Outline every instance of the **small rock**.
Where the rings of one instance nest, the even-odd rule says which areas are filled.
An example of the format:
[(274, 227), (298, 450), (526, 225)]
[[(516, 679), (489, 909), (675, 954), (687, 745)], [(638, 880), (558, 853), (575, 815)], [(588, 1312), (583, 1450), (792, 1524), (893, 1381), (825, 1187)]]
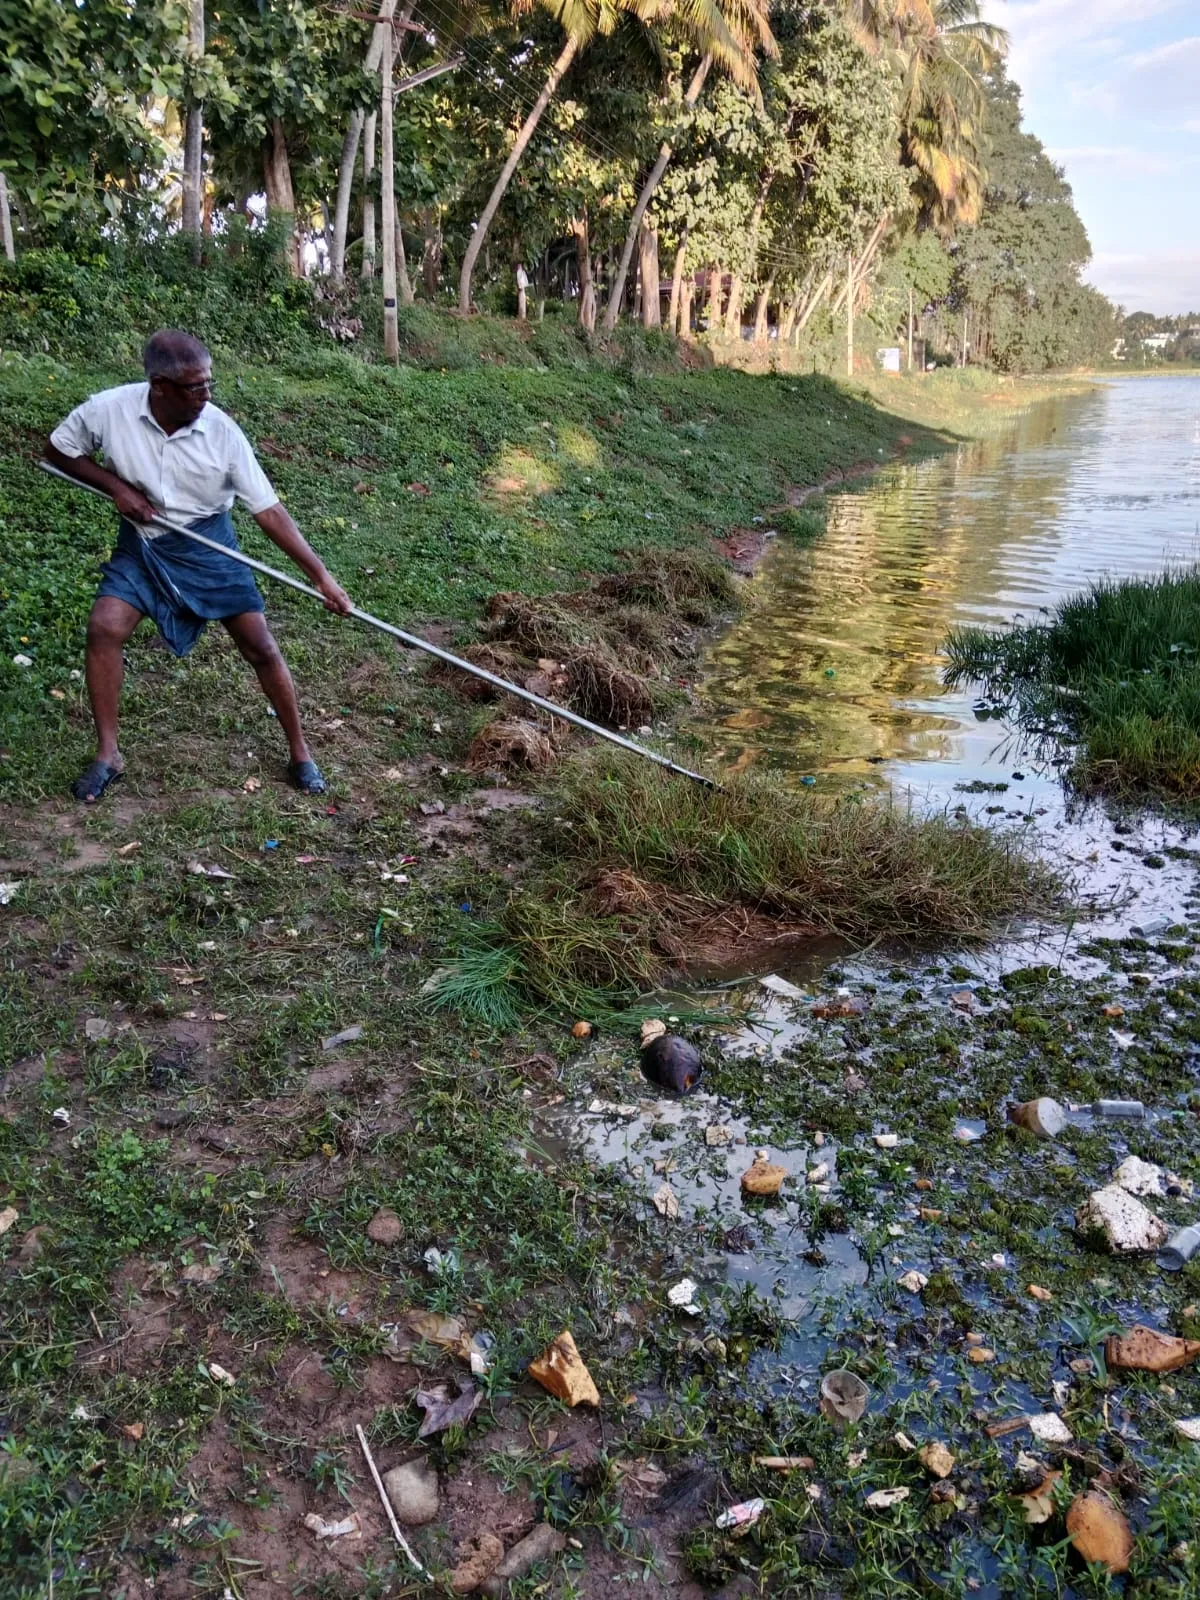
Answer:
[(935, 1478), (944, 1479), (949, 1476), (955, 1466), (955, 1458), (944, 1443), (940, 1441), (932, 1441), (918, 1452), (918, 1459), (928, 1472)]
[(778, 1194), (788, 1174), (787, 1169), (782, 1166), (768, 1161), (759, 1156), (754, 1161), (751, 1166), (741, 1177), (741, 1186), (744, 1193), (757, 1197), (772, 1196)]
[(1158, 1249), (1167, 1239), (1168, 1231), (1164, 1223), (1137, 1200), (1115, 1183), (1093, 1193), (1076, 1214), (1076, 1229), (1082, 1234), (1099, 1240), (1108, 1251), (1115, 1254), (1127, 1254), (1151, 1252)]
[(705, 1130), (705, 1144), (712, 1148), (725, 1146), (731, 1143), (733, 1136), (732, 1131), (728, 1126), (717, 1124), (709, 1124)]
[(1057, 1413), (1049, 1412), (1032, 1416), (1027, 1420), (1030, 1430), (1034, 1437), (1044, 1444), (1051, 1445), (1066, 1445), (1072, 1441), (1073, 1436), (1069, 1427)]
[(997, 1360), (995, 1351), (985, 1346), (979, 1345), (968, 1348), (967, 1355), (969, 1360), (975, 1364), (988, 1364)]
[(684, 1278), (668, 1290), (668, 1301), (672, 1306), (685, 1312), (685, 1314), (696, 1316), (700, 1315), (700, 1307), (696, 1302), (697, 1285), (691, 1278)]
[(1097, 1491), (1088, 1491), (1077, 1496), (1068, 1510), (1066, 1520), (1067, 1531), (1078, 1554), (1087, 1562), (1103, 1563), (1112, 1575), (1124, 1574), (1128, 1569), (1134, 1548), (1134, 1542), (1128, 1521), (1118, 1507), (1104, 1494)]
[(386, 1246), (394, 1245), (402, 1239), (404, 1232), (403, 1226), (397, 1214), (391, 1208), (383, 1207), (374, 1214), (367, 1225), (366, 1232), (367, 1238), (373, 1242)]
[(435, 1520), (439, 1514), (440, 1491), (437, 1471), (427, 1456), (424, 1455), (395, 1467), (383, 1474), (384, 1488), (398, 1521), (407, 1526), (422, 1526)]
[(904, 1274), (897, 1280), (898, 1284), (912, 1294), (919, 1294), (927, 1285), (929, 1281), (928, 1276), (914, 1269)]
[(678, 1197), (669, 1183), (664, 1181), (652, 1197), (653, 1204), (658, 1213), (670, 1221), (677, 1220), (680, 1215), (680, 1207)]
[(501, 1596), (507, 1581), (524, 1577), (533, 1567), (549, 1560), (566, 1548), (567, 1540), (564, 1534), (547, 1522), (541, 1522), (511, 1548), (493, 1574), (481, 1585), (481, 1592), (488, 1597)]
[(1052, 1292), (1036, 1284), (1028, 1284), (1027, 1291), (1031, 1297), (1043, 1303), (1052, 1301), (1054, 1297)]
[(572, 1026), (572, 1034), (575, 1039), (585, 1039), (591, 1036), (593, 1031), (592, 1024), (583, 1020), (579, 1020)]
[(875, 1144), (882, 1150), (890, 1150), (896, 1148), (900, 1142), (900, 1136), (891, 1132), (883, 1132), (873, 1136)]
[(98, 1041), (111, 1037), (113, 1030), (111, 1022), (107, 1019), (95, 1017), (90, 1017), (85, 1020), (84, 1027), (85, 1037), (91, 1041)]
[(451, 1591), (455, 1594), (467, 1594), (473, 1592), (494, 1574), (504, 1557), (504, 1548), (500, 1539), (494, 1534), (485, 1531), (477, 1533), (460, 1548), (460, 1559), (450, 1574), (448, 1580)]
[(643, 1048), (658, 1038), (666, 1034), (668, 1025), (661, 1019), (645, 1019), (641, 1025), (640, 1034), (640, 1041)]
[(1113, 1182), (1128, 1193), (1140, 1197), (1152, 1196), (1165, 1198), (1166, 1190), (1162, 1169), (1131, 1154), (1120, 1164), (1113, 1175)]
[(580, 1355), (570, 1332), (565, 1330), (542, 1355), (529, 1364), (530, 1375), (552, 1394), (571, 1407), (583, 1403), (599, 1407), (601, 1398), (595, 1384)]

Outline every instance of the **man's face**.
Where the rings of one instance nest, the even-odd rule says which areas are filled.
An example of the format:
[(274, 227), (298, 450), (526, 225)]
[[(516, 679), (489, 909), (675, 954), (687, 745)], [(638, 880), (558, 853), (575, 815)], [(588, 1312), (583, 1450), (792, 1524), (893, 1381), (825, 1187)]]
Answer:
[(165, 427), (174, 428), (188, 425), (196, 420), (211, 397), (212, 387), (212, 372), (210, 363), (204, 362), (181, 370), (175, 378), (156, 377), (150, 381), (156, 416)]

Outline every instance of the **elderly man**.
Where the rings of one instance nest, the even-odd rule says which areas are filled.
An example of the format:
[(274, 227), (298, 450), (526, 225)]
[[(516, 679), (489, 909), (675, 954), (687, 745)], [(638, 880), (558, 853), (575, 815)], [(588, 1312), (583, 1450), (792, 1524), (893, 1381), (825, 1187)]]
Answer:
[[(234, 550), (238, 547), (230, 512), (235, 496), (241, 499), (268, 537), (298, 565), (335, 613), (347, 614), (352, 604), (285, 511), (238, 424), (211, 403), (212, 369), (210, 352), (196, 338), (177, 330), (160, 330), (149, 339), (144, 352), (145, 381), (98, 392), (73, 411), (52, 433), (46, 453), (50, 463), (111, 495), (121, 515), (117, 546), (105, 564), (87, 630), (86, 678), (98, 739), (95, 758), (72, 787), (77, 800), (93, 805), (125, 770), (117, 735), (124, 646), (145, 617), (152, 617), (168, 647), (179, 657), (191, 651), (209, 620), (220, 620), (257, 676), (289, 743), (289, 778), (306, 794), (322, 794), (327, 784), (304, 739), (293, 679), (263, 615), (264, 602), (249, 569), (180, 535), (140, 528), (158, 513)], [(106, 466), (91, 458), (102, 451)]]

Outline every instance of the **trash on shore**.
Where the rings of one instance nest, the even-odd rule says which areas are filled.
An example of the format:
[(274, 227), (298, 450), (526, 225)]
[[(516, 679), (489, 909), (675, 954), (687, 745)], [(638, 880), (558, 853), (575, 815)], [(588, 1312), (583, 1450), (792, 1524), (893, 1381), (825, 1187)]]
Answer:
[(51, 1121), (56, 1127), (64, 1129), (70, 1126), (71, 1120), (71, 1113), (66, 1107), (60, 1106), (53, 1109), (51, 1113)]
[(766, 1160), (766, 1151), (758, 1151), (749, 1170), (743, 1173), (740, 1181), (743, 1192), (754, 1197), (768, 1197), (778, 1194), (788, 1174), (787, 1169), (780, 1165)]
[(1044, 1303), (1052, 1301), (1054, 1298), (1053, 1292), (1039, 1285), (1030, 1283), (1027, 1287), (1028, 1294), (1033, 1298)]
[(426, 1414), (418, 1432), (418, 1439), (428, 1438), (454, 1425), (466, 1426), (483, 1402), (484, 1392), (471, 1383), (466, 1384), (453, 1396), (448, 1384), (443, 1383), (416, 1392), (415, 1403)]
[(236, 1384), (235, 1375), (214, 1361), (207, 1364), (207, 1373), (212, 1380), (230, 1388)]
[(668, 1290), (668, 1300), (671, 1305), (689, 1315), (697, 1316), (701, 1315), (701, 1308), (696, 1302), (697, 1285), (691, 1278), (685, 1278)]
[(354, 1042), (361, 1038), (364, 1032), (364, 1027), (359, 1023), (348, 1027), (322, 1040), (322, 1051), (328, 1051), (347, 1043)]
[(814, 1458), (807, 1456), (756, 1456), (752, 1458), (751, 1466), (773, 1471), (812, 1470), (815, 1464)]
[(865, 1412), (869, 1398), (869, 1390), (866, 1384), (854, 1374), (844, 1369), (834, 1369), (822, 1377), (819, 1394), (819, 1409), (825, 1417), (839, 1429), (843, 1429), (859, 1421)]
[(1145, 939), (1157, 938), (1168, 932), (1172, 925), (1170, 919), (1164, 916), (1152, 917), (1141, 924), (1135, 924), (1130, 927), (1130, 933), (1133, 937)]
[(718, 1530), (730, 1532), (733, 1537), (741, 1537), (748, 1533), (759, 1521), (765, 1509), (765, 1500), (760, 1497), (734, 1505), (717, 1515), (715, 1526)]
[(677, 1220), (680, 1215), (680, 1206), (678, 1197), (668, 1182), (664, 1181), (652, 1197), (652, 1202), (658, 1213), (670, 1221)]
[(8, 905), (14, 900), (21, 886), (19, 881), (0, 882), (0, 905)]
[(1179, 1230), (1168, 1239), (1159, 1252), (1157, 1262), (1160, 1268), (1173, 1272), (1180, 1271), (1200, 1250), (1200, 1224), (1192, 1224)]
[(328, 1521), (316, 1513), (307, 1513), (303, 1519), (304, 1525), (312, 1531), (318, 1540), (327, 1540), (344, 1537), (362, 1538), (361, 1518), (355, 1513), (337, 1521)]
[(890, 1132), (881, 1132), (872, 1136), (877, 1147), (883, 1150), (895, 1149), (900, 1143), (900, 1135)]
[(875, 1510), (887, 1509), (908, 1499), (911, 1492), (907, 1486), (899, 1486), (891, 1488), (878, 1490), (866, 1496), (865, 1503), (868, 1508)]
[(579, 1353), (571, 1333), (565, 1329), (541, 1356), (530, 1362), (528, 1370), (531, 1376), (549, 1392), (572, 1408), (581, 1403), (599, 1407), (601, 1402), (597, 1387)]
[(1134, 1542), (1129, 1523), (1124, 1514), (1107, 1495), (1093, 1489), (1076, 1496), (1067, 1513), (1066, 1525), (1072, 1544), (1084, 1561), (1104, 1564), (1111, 1575), (1120, 1575), (1128, 1570), (1133, 1552)]
[(690, 1042), (664, 1030), (642, 1046), (640, 1057), (641, 1070), (649, 1081), (673, 1093), (684, 1095), (692, 1091), (701, 1078), (702, 1064), (700, 1054)]
[(705, 1142), (708, 1147), (713, 1148), (729, 1145), (734, 1137), (732, 1131), (728, 1126), (720, 1124), (710, 1124), (705, 1129)]
[(591, 1036), (593, 1031), (592, 1024), (584, 1020), (578, 1020), (572, 1027), (572, 1036), (577, 1039), (585, 1039)]
[(1127, 1335), (1111, 1335), (1105, 1343), (1105, 1358), (1109, 1369), (1163, 1372), (1176, 1370), (1194, 1361), (1200, 1354), (1200, 1341), (1162, 1333), (1145, 1325), (1134, 1325)]
[(918, 1460), (932, 1476), (940, 1480), (948, 1477), (953, 1470), (955, 1463), (955, 1458), (944, 1442), (935, 1440), (925, 1445), (918, 1453)]
[(0, 1235), (6, 1234), (19, 1219), (20, 1214), (18, 1210), (11, 1206), (6, 1206), (0, 1213)]
[(1146, 1114), (1144, 1102), (1130, 1100), (1100, 1099), (1093, 1103), (1092, 1109), (1095, 1115), (1111, 1120), (1143, 1120)]
[(1072, 1441), (1073, 1435), (1069, 1427), (1057, 1413), (1049, 1412), (1031, 1416), (1025, 1419), (1033, 1436), (1043, 1444), (1052, 1445), (1066, 1445)]
[(1066, 1113), (1060, 1103), (1052, 1098), (1043, 1096), (1020, 1104), (1010, 1106), (1008, 1110), (1009, 1122), (1022, 1127), (1040, 1139), (1053, 1141), (1067, 1125)]
[(1076, 1214), (1076, 1229), (1082, 1235), (1095, 1241), (1112, 1254), (1134, 1254), (1155, 1251), (1167, 1241), (1167, 1226), (1138, 1200), (1116, 1184), (1111, 1184), (1092, 1194)]
[(769, 974), (758, 979), (760, 986), (772, 993), (791, 999), (805, 999), (804, 991), (792, 983), (774, 974)]
[(1045, 1470), (1039, 1483), (1017, 1495), (1026, 1524), (1032, 1526), (1039, 1526), (1050, 1520), (1055, 1511), (1054, 1489), (1064, 1474), (1059, 1470)]
[(190, 875), (206, 877), (210, 879), (225, 880), (233, 880), (234, 874), (215, 864), (206, 865), (197, 859), (187, 863), (187, 871)]
[(1184, 1419), (1176, 1419), (1174, 1425), (1177, 1431), (1185, 1438), (1196, 1443), (1200, 1443), (1200, 1417)]

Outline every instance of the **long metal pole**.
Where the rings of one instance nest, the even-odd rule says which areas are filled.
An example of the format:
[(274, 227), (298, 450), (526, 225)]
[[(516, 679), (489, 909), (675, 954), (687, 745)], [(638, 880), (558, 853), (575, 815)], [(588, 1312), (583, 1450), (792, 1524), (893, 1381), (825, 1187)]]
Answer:
[[(721, 787), (713, 779), (685, 768), (634, 741), (594, 723), (563, 707), (504, 679), (417, 636), (409, 633), (353, 605), (349, 615), (397, 639), (408, 647), (420, 650), (544, 711), (657, 764), (670, 771), (711, 788)], [(318, 590), (288, 574), (159, 515), (153, 519), (153, 525), (201, 544), (324, 603), (324, 598)], [(105, 491), (82, 481), (43, 460), (39, 464), (43, 470), (76, 488), (83, 489), (112, 503)]]

